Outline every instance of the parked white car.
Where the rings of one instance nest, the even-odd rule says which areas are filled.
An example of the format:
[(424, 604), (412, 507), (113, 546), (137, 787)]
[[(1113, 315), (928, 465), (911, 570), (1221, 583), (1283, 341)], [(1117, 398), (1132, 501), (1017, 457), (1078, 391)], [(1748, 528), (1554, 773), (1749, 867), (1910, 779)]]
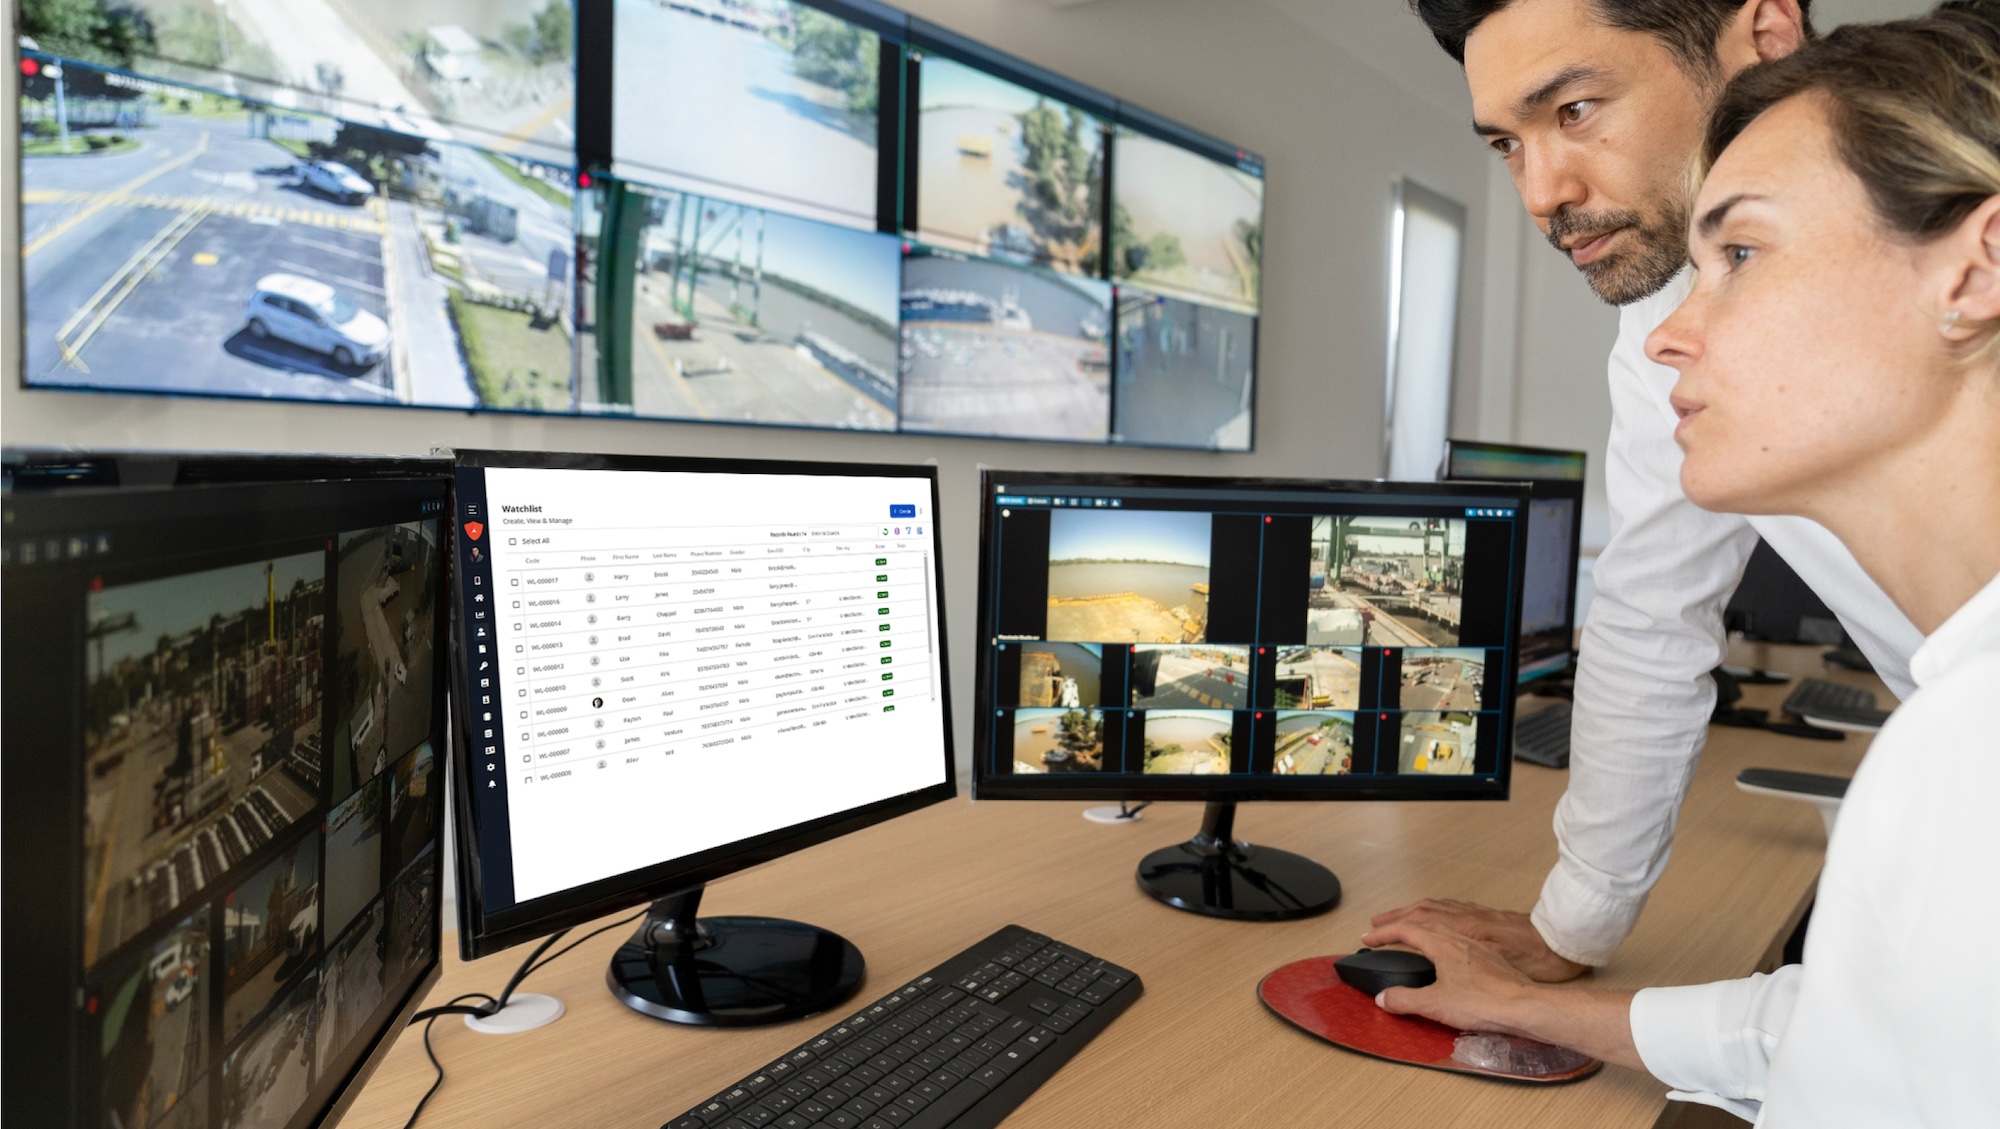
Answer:
[(333, 198), (349, 203), (357, 203), (374, 195), (375, 190), (372, 184), (346, 165), (331, 161), (318, 160), (304, 163), (299, 168), (300, 183)]
[(382, 318), (363, 310), (329, 284), (283, 272), (269, 274), (260, 279), (246, 307), (246, 327), (254, 338), (276, 338), (331, 357), (341, 367), (373, 366), (385, 356), (389, 345), (389, 330)]

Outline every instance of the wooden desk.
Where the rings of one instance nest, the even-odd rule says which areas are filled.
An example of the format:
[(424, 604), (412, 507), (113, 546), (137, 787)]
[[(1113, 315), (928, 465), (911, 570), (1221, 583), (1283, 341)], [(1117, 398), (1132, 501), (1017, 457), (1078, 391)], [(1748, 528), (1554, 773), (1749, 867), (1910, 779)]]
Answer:
[[(1390, 1065), (1325, 1046), (1270, 1015), (1254, 996), (1259, 979), (1283, 962), (1354, 947), (1372, 914), (1426, 896), (1459, 897), (1499, 906), (1530, 907), (1556, 855), (1549, 821), (1568, 774), (1521, 763), (1507, 804), (1272, 803), (1243, 808), (1238, 835), (1304, 853), (1334, 868), (1345, 888), (1339, 909), (1324, 917), (1280, 924), (1231, 923), (1173, 911), (1137, 890), (1133, 868), (1146, 851), (1189, 837), (1198, 826), (1199, 804), (1155, 805), (1133, 826), (1089, 824), (1076, 803), (948, 802), (789, 857), (710, 888), (704, 911), (796, 917), (840, 931), (865, 952), (870, 976), (856, 1002), (869, 1001), (1009, 921), (1039, 930), (1137, 970), (1147, 993), (1008, 1120), (1009, 1129), (1139, 1126), (1602, 1127), (1672, 1124), (1679, 1115), (1652, 1078), (1613, 1067), (1577, 1085), (1537, 1089)], [(832, 1014), (761, 1030), (686, 1029), (645, 1018), (614, 1001), (603, 982), (608, 957), (627, 929), (592, 940), (529, 980), (526, 989), (560, 996), (570, 1010), (556, 1025), (519, 1036), (485, 1037), (451, 1017), (438, 1021), (432, 1041), (449, 1074), (420, 1127), (653, 1129), (827, 1026)], [(1744, 766), (1851, 774), (1868, 743), (1859, 735), (1835, 745), (1736, 729), (1714, 729), (1684, 808), (1673, 858), (1634, 934), (1596, 984), (1635, 987), (1733, 978), (1769, 967), (1809, 899), (1825, 850), (1820, 818), (1809, 805), (1744, 795), (1732, 783)], [(415, 1031), (406, 1032), (343, 1121), (341, 1129), (398, 1129), (434, 1076)], [(450, 956), (433, 1004), (470, 990), (497, 991), (525, 953), (525, 947), (466, 966)], [(1887, 696), (1875, 678), (1823, 671), (1813, 648), (1738, 647), (1734, 660), (1868, 686)], [(1745, 705), (1776, 707), (1787, 687), (1747, 687)]]

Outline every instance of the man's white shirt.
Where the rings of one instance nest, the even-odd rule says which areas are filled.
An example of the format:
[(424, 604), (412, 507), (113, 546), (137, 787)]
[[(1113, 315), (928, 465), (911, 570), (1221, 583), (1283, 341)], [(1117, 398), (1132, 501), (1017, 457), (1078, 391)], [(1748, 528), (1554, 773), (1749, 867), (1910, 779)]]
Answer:
[(1994, 694), (2000, 686), (2000, 576), (1996, 578), (1925, 641), (1911, 663), (1918, 688), (1876, 737), (1841, 806), (1821, 882), (1803, 963), (1740, 980), (1638, 992), (1629, 1013), (1634, 1042), (1648, 1071), (1678, 1090), (1674, 1096), (1729, 1108), (1769, 1129), (1994, 1125), (2000, 1119), (2000, 969), (1990, 950), (2000, 930), (2000, 899), (1994, 896), (2000, 829), (1992, 813), (2000, 790), (2000, 732), (1989, 721)]
[(1678, 419), (1668, 399), (1678, 374), (1644, 356), (1645, 339), (1684, 299), (1693, 273), (1685, 269), (1662, 293), (1622, 308), (1620, 334), (1608, 363), (1613, 419), (1606, 470), (1612, 537), (1594, 567), (1595, 596), (1583, 628), (1576, 684), (1569, 785), (1554, 815), (1560, 860), (1546, 880), (1531, 920), (1554, 952), (1580, 963), (1604, 965), (1629, 933), (1667, 861), (1679, 807), (1698, 763), (1716, 693), (1707, 673), (1723, 662), (1727, 646), (1722, 614), (1760, 534), (1828, 605), (1898, 698), (1911, 692), (1910, 659), (1923, 637), (1828, 531), (1804, 518), (1727, 515), (1703, 511), (1687, 499), (1680, 486), (1681, 453), (1672, 436)]

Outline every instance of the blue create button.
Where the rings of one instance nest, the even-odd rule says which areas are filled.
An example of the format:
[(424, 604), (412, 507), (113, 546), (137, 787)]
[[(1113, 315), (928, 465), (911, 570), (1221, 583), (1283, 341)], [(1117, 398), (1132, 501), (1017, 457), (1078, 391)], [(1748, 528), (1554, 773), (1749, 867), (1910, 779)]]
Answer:
[(916, 517), (916, 507), (912, 505), (891, 504), (890, 509), (890, 515), (891, 519), (912, 518)]

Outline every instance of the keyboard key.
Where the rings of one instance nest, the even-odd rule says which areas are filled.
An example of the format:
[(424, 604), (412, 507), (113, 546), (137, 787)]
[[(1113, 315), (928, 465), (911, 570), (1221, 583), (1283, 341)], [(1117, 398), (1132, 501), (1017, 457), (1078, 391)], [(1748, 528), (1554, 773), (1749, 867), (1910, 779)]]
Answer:
[(773, 1129), (810, 1129), (812, 1121), (797, 1113), (788, 1113), (779, 1118), (773, 1125)]
[(818, 1121), (831, 1111), (830, 1107), (816, 1100), (806, 1100), (799, 1104), (794, 1112), (810, 1121)]
[(834, 1129), (856, 1129), (861, 1123), (861, 1118), (843, 1109), (833, 1111), (820, 1120), (822, 1125), (830, 1126)]
[(738, 1114), (739, 1118), (754, 1127), (766, 1126), (777, 1118), (778, 1114), (760, 1104), (744, 1109)]
[(690, 1114), (665, 1124), (661, 1129), (705, 1129), (705, 1122), (698, 1116)]
[(858, 1122), (874, 1114), (879, 1105), (857, 1096), (849, 1101), (842, 1110), (854, 1116)]
[(1102, 1005), (1110, 999), (1111, 989), (1104, 987), (1100, 981), (1075, 993), (1078, 999), (1094, 1005)]

